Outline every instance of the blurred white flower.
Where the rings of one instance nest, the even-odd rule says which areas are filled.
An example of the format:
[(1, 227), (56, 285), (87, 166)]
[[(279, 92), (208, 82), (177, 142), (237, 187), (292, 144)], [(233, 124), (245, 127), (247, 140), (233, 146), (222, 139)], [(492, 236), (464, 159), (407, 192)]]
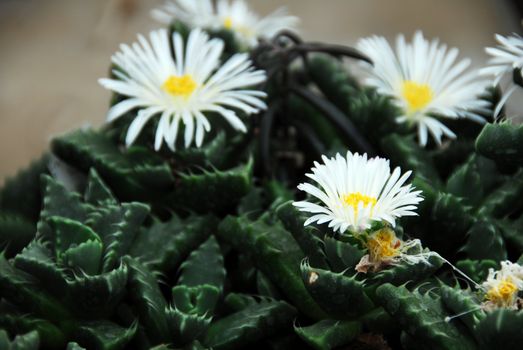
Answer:
[(420, 145), (426, 146), (429, 131), (437, 144), (441, 144), (442, 136), (456, 138), (455, 134), (440, 121), (440, 117), (455, 119), (464, 117), (479, 122), (485, 121), (478, 113), (488, 111), (489, 103), (479, 98), (487, 86), (486, 82), (478, 81), (478, 71), (466, 71), (470, 64), (470, 60), (466, 59), (456, 62), (459, 50), (455, 48), (447, 49), (446, 45), (440, 44), (438, 40), (429, 41), (424, 38), (422, 33), (418, 31), (414, 35), (412, 43), (407, 43), (403, 35), (398, 35), (395, 52), (385, 38), (378, 36), (374, 36), (360, 40), (357, 47), (374, 62), (374, 66), (364, 65), (369, 76), (365, 81), (368, 85), (375, 87), (380, 93), (393, 97), (395, 102), (403, 113), (396, 121), (417, 125)]
[[(223, 117), (237, 130), (245, 132), (246, 127), (234, 110), (240, 110), (247, 114), (255, 113), (267, 107), (262, 100), (267, 94), (252, 87), (265, 81), (266, 76), (264, 71), (254, 69), (247, 54), (236, 54), (223, 64), (219, 61), (225, 44), (219, 39), (209, 40), (208, 34), (196, 28), (190, 34), (185, 45), (180, 34), (174, 33), (171, 40), (166, 30), (151, 31), (149, 41), (140, 34), (137, 43), (130, 45), (121, 44), (121, 51), (112, 56), (112, 61), (118, 67), (113, 70), (116, 79), (103, 78), (100, 82), (104, 87), (128, 98), (114, 105), (108, 112), (107, 121), (111, 122), (132, 110), (138, 108), (138, 113), (128, 129), (126, 140), (127, 146), (134, 142), (147, 122), (158, 116), (159, 121), (155, 137), (155, 149), (159, 150), (164, 141), (171, 150), (175, 150), (180, 121), (184, 126), (184, 143), (187, 148), (195, 141), (197, 147), (201, 146), (205, 133), (211, 129), (211, 125), (204, 112), (214, 112)], [(175, 58), (171, 52), (171, 43), (174, 50)]]
[[(513, 76), (515, 76), (523, 82), (523, 76), (521, 70), (523, 67), (523, 38), (516, 34), (507, 37), (497, 34), (495, 37), (497, 42), (499, 43), (498, 47), (489, 47), (484, 50), (492, 57), (489, 61), (489, 65), (479, 71), (483, 75), (491, 75), (495, 77), (493, 85), (498, 85), (505, 76), (510, 75), (511, 81), (513, 81)], [(494, 117), (497, 117), (510, 97), (519, 86), (515, 84), (512, 84), (504, 93), (497, 105), (494, 112)]]
[(180, 0), (172, 1), (168, 0), (161, 8), (153, 10), (152, 14), (155, 19), (165, 24), (169, 24), (174, 19), (178, 19), (193, 28), (199, 27), (207, 29), (228, 29), (233, 31), (238, 39), (245, 44), (251, 47), (256, 45), (259, 38), (271, 38), (280, 31), (286, 29), (294, 30), (299, 22), (297, 17), (288, 15), (285, 9), (281, 8), (266, 17), (260, 18), (256, 13), (249, 9), (247, 3), (243, 0), (218, 0), (215, 10), (211, 0)]
[(417, 204), (422, 202), (421, 191), (415, 191), (412, 185), (404, 185), (411, 172), (401, 175), (401, 169), (397, 168), (391, 173), (388, 160), (381, 158), (367, 159), (367, 154), (361, 155), (348, 152), (346, 158), (338, 154), (332, 158), (323, 157), (323, 164), (315, 163), (311, 174), (306, 175), (318, 184), (320, 188), (308, 183), (299, 184), (298, 188), (318, 199), (321, 204), (304, 201), (295, 202), (294, 205), (302, 211), (314, 214), (306, 221), (305, 225), (315, 222), (319, 224), (329, 222), (329, 226), (343, 234), (347, 229), (358, 232), (368, 229), (373, 221), (385, 221), (394, 226), (396, 217), (416, 215)]

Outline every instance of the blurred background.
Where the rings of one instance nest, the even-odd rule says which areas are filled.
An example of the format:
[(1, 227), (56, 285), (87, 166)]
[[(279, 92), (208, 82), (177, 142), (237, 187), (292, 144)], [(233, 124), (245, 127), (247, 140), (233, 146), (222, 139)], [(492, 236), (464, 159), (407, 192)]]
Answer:
[[(6, 176), (13, 175), (45, 150), (52, 136), (87, 124), (97, 126), (102, 124), (108, 107), (110, 94), (98, 85), (97, 79), (107, 74), (110, 57), (121, 42), (132, 42), (138, 32), (146, 32), (159, 26), (148, 15), (151, 9), (165, 0), (0, 0), (0, 185)], [(475, 66), (482, 66), (487, 60), (483, 47), (494, 45), (493, 33), (507, 34), (521, 31), (522, 3), (511, 0), (251, 0), (252, 7), (263, 16), (280, 6), (286, 6), (291, 13), (301, 18), (300, 32), (307, 39), (354, 45), (358, 38), (374, 34), (380, 34), (392, 39), (400, 32), (410, 37), (415, 30), (420, 28), (428, 38), (437, 37), (451, 46), (460, 47), (462, 56), (470, 56)]]

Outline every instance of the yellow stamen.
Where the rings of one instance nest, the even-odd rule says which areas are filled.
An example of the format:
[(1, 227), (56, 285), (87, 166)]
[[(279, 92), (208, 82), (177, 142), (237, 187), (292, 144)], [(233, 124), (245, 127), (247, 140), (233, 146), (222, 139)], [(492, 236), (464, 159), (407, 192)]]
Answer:
[(400, 255), (401, 242), (396, 236), (393, 230), (389, 228), (383, 228), (372, 235), (367, 239), (366, 244), (370, 257), (370, 261), (376, 262), (380, 262), (384, 260), (390, 260), (390, 259)]
[(224, 20), (224, 24), (223, 24), (225, 28), (231, 30), (233, 26), (233, 22), (231, 17), (226, 17)]
[(361, 194), (360, 192), (355, 192), (357, 193), (351, 193), (342, 197), (344, 204), (351, 206), (356, 210), (358, 209), (358, 206), (361, 201), (363, 203), (363, 207), (366, 207), (370, 205), (375, 206), (377, 202), (376, 198)]
[(174, 96), (181, 96), (186, 98), (190, 96), (194, 91), (197, 87), (197, 83), (194, 80), (191, 75), (186, 74), (182, 76), (176, 76), (172, 75), (165, 81), (162, 87), (164, 90)]
[(413, 81), (408, 80), (403, 82), (402, 90), (403, 96), (407, 102), (409, 112), (415, 112), (420, 110), (427, 106), (433, 99), (434, 95), (433, 91), (428, 84), (420, 84)]
[(498, 306), (504, 306), (506, 307), (511, 306), (518, 291), (517, 286), (513, 283), (511, 278), (509, 276), (508, 278), (502, 279), (497, 286), (492, 287), (486, 294), (486, 299), (492, 302)]

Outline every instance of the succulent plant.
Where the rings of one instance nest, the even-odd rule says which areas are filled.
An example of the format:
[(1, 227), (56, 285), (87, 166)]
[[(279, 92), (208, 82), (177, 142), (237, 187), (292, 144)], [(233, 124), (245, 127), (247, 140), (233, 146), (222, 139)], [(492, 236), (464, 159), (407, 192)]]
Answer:
[[(493, 109), (500, 99), (500, 91), (489, 87), (481, 98), (492, 107), (484, 111), (485, 126), (463, 118), (447, 122), (459, 138), (440, 145), (431, 141), (424, 148), (415, 141), (415, 130), (395, 120), (402, 113), (391, 97), (358, 82), (340, 58), (347, 57), (366, 62), (370, 59), (355, 49), (321, 43), (308, 43), (287, 30), (248, 49), (256, 68), (268, 72), (264, 86), (267, 108), (248, 118), (239, 110), (248, 131), (242, 135), (210, 111), (213, 126), (200, 146), (154, 151), (156, 120), (146, 124), (132, 145), (125, 145), (126, 134), (140, 113), (135, 107), (99, 130), (83, 129), (53, 139), (50, 152), (4, 183), (0, 196), (0, 349), (324, 349), (345, 348), (368, 349), (466, 349), (517, 348), (522, 340), (523, 317), (515, 280), (500, 280), (508, 289), (505, 307), (488, 307), (490, 300), (482, 285), (499, 277), (505, 261), (521, 262), (523, 247), (523, 183), (523, 128), (493, 117)], [(308, 215), (292, 204), (295, 199), (320, 203), (296, 189), (308, 170), (324, 155), (331, 156), (348, 151), (389, 158), (392, 165), (413, 171), (412, 183), (425, 199), (418, 205), (417, 216), (398, 218), (394, 225), (377, 220), (360, 232), (337, 232), (325, 222), (311, 223)], [(425, 258), (386, 260), (363, 269), (361, 263), (373, 259), (374, 246), (386, 242), (395, 253)], [(210, 37), (224, 41), (223, 60), (245, 49), (231, 31), (208, 29)], [(190, 30), (182, 22), (173, 22), (169, 30), (188, 41)], [(126, 77), (122, 67), (114, 67), (116, 79)], [(112, 106), (128, 98), (116, 92)]]

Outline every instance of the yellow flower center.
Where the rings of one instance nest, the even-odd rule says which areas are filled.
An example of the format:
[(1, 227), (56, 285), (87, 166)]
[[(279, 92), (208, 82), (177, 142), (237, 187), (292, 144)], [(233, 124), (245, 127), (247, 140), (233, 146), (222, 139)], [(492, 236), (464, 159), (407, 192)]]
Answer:
[(190, 96), (194, 91), (197, 87), (197, 83), (194, 80), (191, 75), (187, 74), (182, 76), (176, 76), (172, 75), (165, 81), (162, 87), (165, 91), (174, 96), (181, 96), (186, 98)]
[(408, 80), (403, 82), (402, 90), (403, 96), (407, 103), (409, 112), (415, 112), (420, 110), (427, 106), (433, 99), (434, 95), (433, 91), (428, 84), (420, 84), (413, 81)]
[(366, 244), (369, 254), (371, 261), (375, 262), (379, 262), (384, 260), (388, 260), (395, 257), (400, 255), (401, 242), (395, 235), (394, 231), (389, 228), (383, 228), (372, 235), (367, 239)]
[(487, 293), (485, 298), (499, 306), (511, 306), (514, 300), (515, 295), (517, 294), (518, 290), (517, 286), (513, 283), (511, 278), (509, 277), (500, 281), (499, 285), (492, 287)]
[(363, 207), (366, 207), (370, 205), (372, 206), (376, 205), (377, 201), (377, 199), (376, 198), (361, 194), (360, 192), (355, 192), (357, 193), (351, 193), (342, 197), (342, 199), (345, 205), (353, 206), (354, 210), (358, 210), (358, 206), (360, 202), (363, 203)]
[(233, 25), (233, 21), (231, 17), (226, 17), (223, 24), (225, 28), (230, 30), (231, 28), (232, 30)]

